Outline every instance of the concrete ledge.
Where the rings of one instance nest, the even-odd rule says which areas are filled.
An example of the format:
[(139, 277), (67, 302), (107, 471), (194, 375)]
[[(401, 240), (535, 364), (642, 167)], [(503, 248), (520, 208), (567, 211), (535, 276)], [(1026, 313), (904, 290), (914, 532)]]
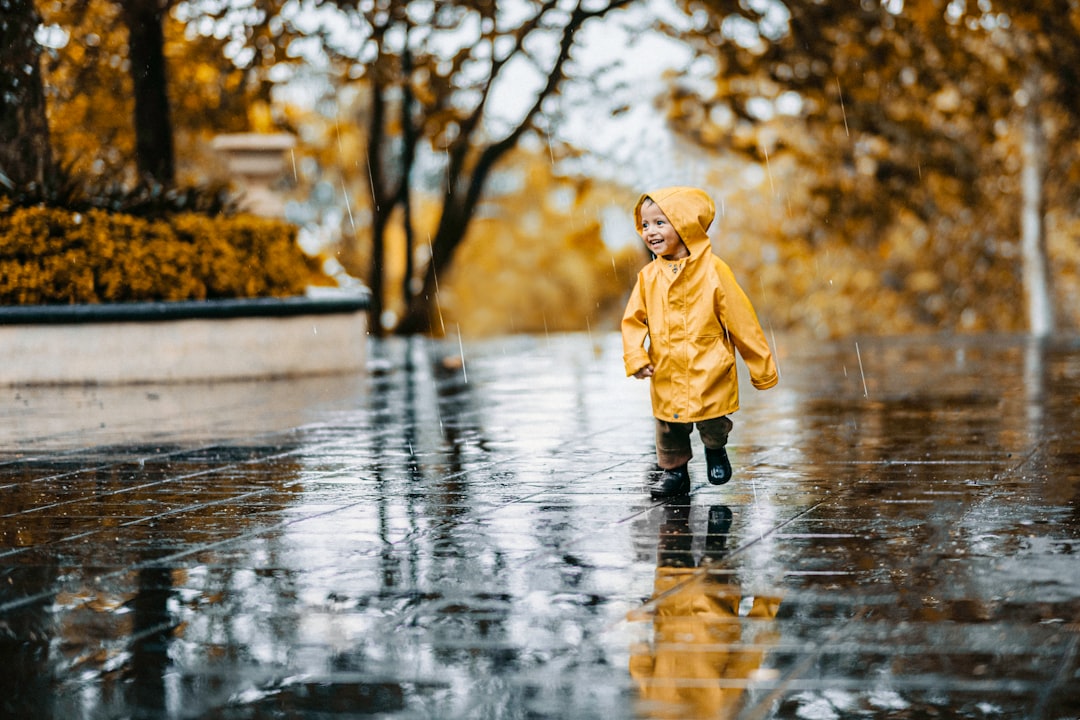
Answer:
[(94, 384), (188, 382), (301, 376), (354, 372), (365, 367), (368, 295), (336, 295), (329, 296), (205, 301), (58, 306), (0, 307), (0, 385)]

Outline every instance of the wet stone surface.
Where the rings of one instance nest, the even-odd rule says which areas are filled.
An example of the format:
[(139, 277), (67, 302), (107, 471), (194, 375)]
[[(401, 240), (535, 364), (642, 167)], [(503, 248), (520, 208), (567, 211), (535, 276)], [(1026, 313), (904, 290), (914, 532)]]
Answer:
[(618, 337), (581, 335), (466, 343), (463, 363), (457, 342), (392, 341), (374, 346), (367, 377), (185, 387), (6, 389), (0, 459), (0, 716), (18, 718), (678, 718), (1079, 718), (1080, 697), (1080, 343), (1035, 345), (1018, 338), (918, 339), (780, 344), (781, 386), (764, 394), (746, 387), (730, 448), (736, 478), (721, 488), (705, 484), (703, 452), (691, 463), (691, 496), (655, 503), (643, 489), (653, 458), (647, 386), (622, 377)]

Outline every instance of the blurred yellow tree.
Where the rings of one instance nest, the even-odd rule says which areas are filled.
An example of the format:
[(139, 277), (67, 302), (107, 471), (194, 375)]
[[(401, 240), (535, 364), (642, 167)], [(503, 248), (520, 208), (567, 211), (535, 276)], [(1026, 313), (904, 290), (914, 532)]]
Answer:
[(697, 24), (690, 33), (668, 29), (693, 44), (714, 69), (714, 91), (674, 77), (666, 105), (673, 128), (706, 148), (733, 150), (759, 163), (768, 174), (775, 229), (782, 232), (775, 249), (783, 277), (794, 277), (803, 257), (832, 267), (809, 275), (799, 312), (827, 313), (837, 309), (836, 292), (852, 295), (843, 305), (857, 315), (824, 327), (863, 330), (876, 329), (881, 318), (864, 310), (871, 300), (902, 320), (897, 327), (1009, 330), (1026, 327), (1041, 335), (1053, 329), (1044, 222), (1077, 203), (1076, 157), (1067, 128), (1079, 119), (1080, 10), (1065, 1), (948, 3), (921, 0), (905, 3), (857, 3), (805, 0), (759, 3), (730, 0), (685, 0)]
[[(41, 3), (43, 23), (66, 37), (47, 50), (44, 72), (51, 130), (58, 159), (78, 177), (103, 177), (119, 184), (133, 184), (153, 163), (139, 169), (136, 130), (149, 124), (136, 117), (129, 25), (137, 20), (124, 21), (124, 5), (142, 5), (142, 1), (90, 0), (68, 3), (54, 1)], [(261, 47), (269, 47), (264, 34), (286, 34), (289, 28), (269, 29), (269, 20), (253, 26), (240, 25), (220, 7), (217, 15), (197, 13), (187, 3), (168, 3), (169, 12), (160, 17), (164, 56), (170, 69), (167, 80), (169, 134), (176, 138), (178, 178), (186, 184), (205, 180), (214, 161), (207, 148), (212, 134), (248, 130), (250, 109), (270, 99), (269, 67), (284, 60), (272, 51), (230, 58), (226, 49), (234, 31)], [(145, 154), (154, 155), (161, 140), (145, 139)], [(258, 17), (270, 18), (269, 10)]]
[[(604, 206), (630, 207), (627, 197), (618, 188), (581, 179), (560, 178), (554, 175), (547, 150), (520, 150), (514, 153), (492, 182), (510, 189), (483, 203), (446, 277), (441, 281), (438, 305), (441, 322), (456, 324), (464, 335), (487, 335), (510, 332), (607, 331), (616, 328), (637, 272), (647, 259), (640, 243), (616, 252), (604, 244), (600, 219)], [(625, 208), (627, 231), (634, 232), (629, 210)]]
[(120, 182), (133, 182), (135, 177), (132, 91), (126, 49), (127, 33), (119, 19), (119, 7), (107, 0), (87, 0), (80, 3), (47, 2), (41, 4), (43, 23), (67, 35), (66, 42), (58, 43), (48, 52), (44, 70), (48, 99), (49, 121), (57, 160), (78, 176), (109, 176)]

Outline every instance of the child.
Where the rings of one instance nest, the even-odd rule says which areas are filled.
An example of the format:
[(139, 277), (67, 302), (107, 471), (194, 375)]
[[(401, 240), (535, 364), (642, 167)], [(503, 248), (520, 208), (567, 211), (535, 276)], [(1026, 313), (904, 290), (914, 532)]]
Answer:
[(727, 483), (732, 473), (725, 447), (733, 423), (727, 416), (738, 410), (738, 389), (734, 353), (737, 348), (747, 365), (753, 385), (762, 390), (778, 383), (778, 374), (769, 347), (752, 306), (727, 265), (713, 253), (707, 231), (715, 215), (715, 205), (703, 190), (674, 186), (643, 195), (634, 210), (641, 238), (656, 258), (640, 271), (621, 323), (626, 375), (651, 379), (652, 410), (656, 420), (656, 453), (661, 472), (649, 488), (655, 498), (689, 493), (690, 483), (687, 465), (692, 456), (690, 434), (695, 425), (705, 447), (709, 481), (714, 484)]

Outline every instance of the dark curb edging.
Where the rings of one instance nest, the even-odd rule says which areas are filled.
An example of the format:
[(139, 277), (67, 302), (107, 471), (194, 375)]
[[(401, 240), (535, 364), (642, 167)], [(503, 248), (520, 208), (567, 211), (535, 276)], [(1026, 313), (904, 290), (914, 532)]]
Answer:
[(116, 322), (132, 322), (269, 317), (350, 313), (366, 310), (370, 305), (370, 295), (364, 291), (340, 295), (219, 299), (200, 301), (174, 301), (63, 305), (0, 306), (0, 325), (49, 324), (82, 324)]

